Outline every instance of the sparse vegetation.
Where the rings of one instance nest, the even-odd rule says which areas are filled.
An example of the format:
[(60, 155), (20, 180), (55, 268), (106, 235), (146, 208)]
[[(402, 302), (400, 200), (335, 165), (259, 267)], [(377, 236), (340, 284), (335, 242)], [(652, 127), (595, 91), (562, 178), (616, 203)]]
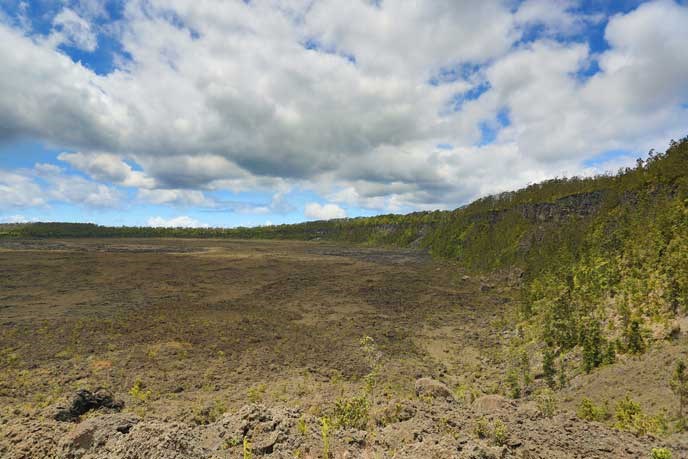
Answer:
[(536, 397), (536, 401), (539, 411), (544, 417), (548, 418), (553, 417), (557, 410), (557, 402), (555, 393), (549, 388), (544, 388), (537, 393)]
[(670, 382), (671, 389), (678, 399), (678, 417), (683, 419), (686, 402), (688, 399), (688, 373), (685, 362), (682, 360), (678, 360), (675, 365), (673, 373)]
[(651, 452), (651, 458), (654, 459), (672, 459), (673, 456), (669, 449), (663, 448), (653, 448)]
[(252, 446), (247, 437), (243, 437), (243, 459), (252, 459), (253, 455), (252, 452)]
[(602, 422), (610, 418), (610, 414), (608, 408), (604, 405), (597, 405), (587, 398), (584, 398), (581, 402), (578, 408), (577, 413), (580, 418), (585, 420), (592, 421)]
[(149, 399), (152, 393), (152, 390), (145, 390), (143, 383), (140, 379), (137, 379), (134, 384), (129, 391), (129, 395), (130, 395), (136, 400), (142, 403), (146, 403)]
[(333, 409), (332, 424), (334, 427), (353, 428), (361, 430), (365, 429), (368, 423), (369, 415), (369, 403), (366, 396), (359, 396), (346, 399), (340, 399), (336, 401)]
[(617, 403), (615, 414), (615, 427), (624, 430), (630, 431), (637, 435), (645, 435), (649, 433), (662, 433), (668, 430), (666, 419), (662, 415), (650, 416), (644, 413), (639, 403), (636, 402), (627, 396), (627, 397)]
[(323, 450), (323, 459), (330, 459), (330, 434), (332, 426), (330, 419), (327, 417), (323, 417), (320, 419), (321, 427), (321, 435)]

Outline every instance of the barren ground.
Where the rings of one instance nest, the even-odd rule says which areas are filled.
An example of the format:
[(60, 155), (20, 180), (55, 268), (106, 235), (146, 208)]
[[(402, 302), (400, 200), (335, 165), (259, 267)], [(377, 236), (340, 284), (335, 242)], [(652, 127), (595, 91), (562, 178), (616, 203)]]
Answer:
[[(274, 448), (275, 457), (316, 457), (320, 442), (318, 421), (339, 398), (360, 394), (369, 368), (359, 342), (363, 336), (372, 336), (381, 354), (382, 373), (373, 409), (379, 415), (389, 405), (411, 404), (420, 424), (434, 421), (435, 427), (419, 427), (427, 438), (435, 434), (443, 452), (422, 454), (409, 445), (420, 441), (411, 418), (391, 430), (408, 433), (399, 437), (369, 431), (365, 440), (351, 445), (335, 435), (333, 450), (354, 457), (375, 453), (380, 457), (456, 457), (463, 450), (453, 442), (472, 438), (474, 409), (468, 409), (464, 399), (445, 407), (445, 401), (419, 401), (414, 388), (417, 378), (429, 377), (444, 383), (452, 390), (463, 386), (476, 396), (499, 392), (504, 368), (504, 349), (515, 314), (517, 293), (505, 279), (468, 277), (450, 262), (432, 261), (422, 253), (316, 242), (201, 240), (90, 240), (0, 241), (0, 457), (44, 457), (40, 451), (62, 457), (146, 457), (130, 453), (99, 456), (90, 443), (79, 454), (54, 452), (75, 426), (46, 419), (51, 408), (81, 389), (105, 388), (125, 402), (125, 414), (158, 425), (174, 422), (192, 429), (208, 424), (212, 425), (240, 414), (243, 406), (253, 404), (296, 410), (307, 425), (303, 440)], [(619, 455), (613, 443), (615, 433), (602, 426), (592, 426), (613, 442), (593, 455), (582, 454), (574, 439), (547, 446), (557, 453), (522, 455), (528, 436), (503, 448), (515, 457), (632, 457), (635, 450)], [(523, 407), (509, 404), (500, 408), (515, 439), (526, 421), (517, 422)], [(618, 433), (619, 445), (648, 452), (658, 439), (628, 440)], [(207, 453), (207, 457), (239, 457), (240, 445), (226, 440), (217, 456)], [(585, 393), (568, 392), (566, 404), (571, 407)], [(34, 443), (26, 443), (25, 433), (33, 429)], [(402, 421), (378, 422), (381, 430)], [(144, 397), (129, 394), (137, 383)], [(192, 454), (154, 457), (199, 457)], [(560, 422), (573, 422), (565, 412)]]

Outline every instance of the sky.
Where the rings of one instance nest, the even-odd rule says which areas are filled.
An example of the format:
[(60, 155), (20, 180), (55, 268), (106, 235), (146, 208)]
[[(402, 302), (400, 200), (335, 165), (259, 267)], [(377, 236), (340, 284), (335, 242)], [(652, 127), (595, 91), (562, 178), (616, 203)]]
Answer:
[(47, 221), (93, 222), (106, 225), (169, 226), (251, 226), (457, 207), (482, 196), (514, 189), (549, 178), (615, 172), (653, 148), (660, 150), (688, 133), (688, 3), (676, 0), (502, 0), (0, 0), (0, 222)]

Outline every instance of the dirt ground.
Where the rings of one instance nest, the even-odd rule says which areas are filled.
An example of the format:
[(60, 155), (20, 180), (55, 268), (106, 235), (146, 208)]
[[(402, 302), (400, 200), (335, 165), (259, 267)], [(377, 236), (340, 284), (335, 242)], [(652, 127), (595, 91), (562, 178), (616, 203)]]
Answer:
[[(151, 239), (0, 241), (0, 454), (4, 439), (10, 438), (9, 457), (36, 458), (35, 444), (72, 431), (61, 423), (36, 423), (54, 406), (81, 389), (105, 389), (126, 403), (123, 416), (135, 416), (143, 430), (171, 423), (210, 430), (251, 418), (249, 405), (278, 410), (280, 419), (291, 419), (285, 435), (293, 435), (302, 419), (312, 419), (311, 426), (297, 429), (312, 432), (311, 444), (320, 443), (318, 421), (340, 398), (362, 393), (371, 366), (360, 340), (367, 335), (373, 338), (382, 369), (376, 384), (375, 407), (386, 422), (414, 422), (400, 415), (406, 405), (422, 422), (389, 430), (388, 436), (401, 444), (387, 446), (383, 430), (377, 442), (383, 452), (369, 457), (456, 457), (471, 434), (476, 410), (462, 408), (463, 399), (504, 392), (505, 352), (516, 317), (518, 293), (505, 278), (468, 276), (451, 262), (432, 260), (421, 252), (313, 242)], [(611, 445), (595, 456), (565, 453), (580, 447), (589, 427), (563, 413), (562, 430), (583, 433), (551, 444), (563, 454), (498, 457), (634, 457), (632, 448), (620, 456), (613, 443), (631, 445), (603, 426), (594, 426)], [(418, 405), (417, 379), (430, 378), (446, 386), (459, 406)], [(528, 407), (511, 403), (503, 406), (507, 424), (525, 432)], [(443, 453), (398, 447), (419, 442), (435, 433)], [(525, 438), (539, 443), (552, 440), (543, 431), (553, 427), (547, 420), (538, 420), (542, 425)], [(17, 451), (27, 429), (44, 439)], [(240, 445), (232, 443), (226, 457), (238, 457)], [(110, 456), (63, 455), (55, 457), (140, 457), (114, 454)], [(639, 450), (648, 451), (653, 439), (637, 442)], [(568, 393), (568, 405), (586, 394)], [(514, 441), (508, 447), (523, 450), (524, 440)], [(395, 415), (384, 412), (393, 405)]]
[(9, 370), (0, 381), (0, 407), (32, 410), (82, 387), (104, 387), (125, 399), (137, 380), (152, 393), (144, 408), (147, 416), (188, 420), (206, 403), (220, 401), (231, 410), (251, 400), (282, 401), (313, 410), (358, 381), (368, 370), (359, 342), (364, 335), (373, 337), (385, 363), (385, 379), (391, 392), (412, 393), (416, 376), (435, 376), (453, 385), (464, 379), (467, 368), (478, 375), (495, 370), (489, 363), (490, 349), (500, 344), (502, 320), (511, 300), (508, 289), (492, 289), (479, 295), (480, 279), (463, 280), (463, 274), (450, 264), (433, 262), (419, 252), (300, 242), (147, 239), (120, 240), (9, 241), (0, 243), (0, 350)]

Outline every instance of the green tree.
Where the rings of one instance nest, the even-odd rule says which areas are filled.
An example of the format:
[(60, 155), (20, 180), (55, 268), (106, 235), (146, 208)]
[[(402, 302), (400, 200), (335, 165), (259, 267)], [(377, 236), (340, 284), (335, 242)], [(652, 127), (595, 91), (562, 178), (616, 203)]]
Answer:
[(547, 384), (550, 388), (554, 388), (555, 386), (556, 367), (555, 366), (555, 357), (554, 353), (548, 346), (543, 352), (543, 371), (545, 380)]
[(601, 365), (604, 360), (604, 355), (605, 341), (602, 336), (600, 324), (596, 319), (589, 319), (585, 324), (581, 331), (581, 340), (583, 344), (583, 364), (584, 370), (588, 373), (593, 369)]
[(626, 346), (629, 353), (635, 354), (639, 354), (645, 351), (645, 343), (642, 334), (640, 325), (640, 321), (637, 319), (632, 319), (626, 331)]
[(682, 360), (676, 361), (676, 364), (670, 382), (671, 391), (679, 398), (679, 417), (683, 417), (686, 402), (688, 399), (688, 374), (686, 370), (686, 363)]

